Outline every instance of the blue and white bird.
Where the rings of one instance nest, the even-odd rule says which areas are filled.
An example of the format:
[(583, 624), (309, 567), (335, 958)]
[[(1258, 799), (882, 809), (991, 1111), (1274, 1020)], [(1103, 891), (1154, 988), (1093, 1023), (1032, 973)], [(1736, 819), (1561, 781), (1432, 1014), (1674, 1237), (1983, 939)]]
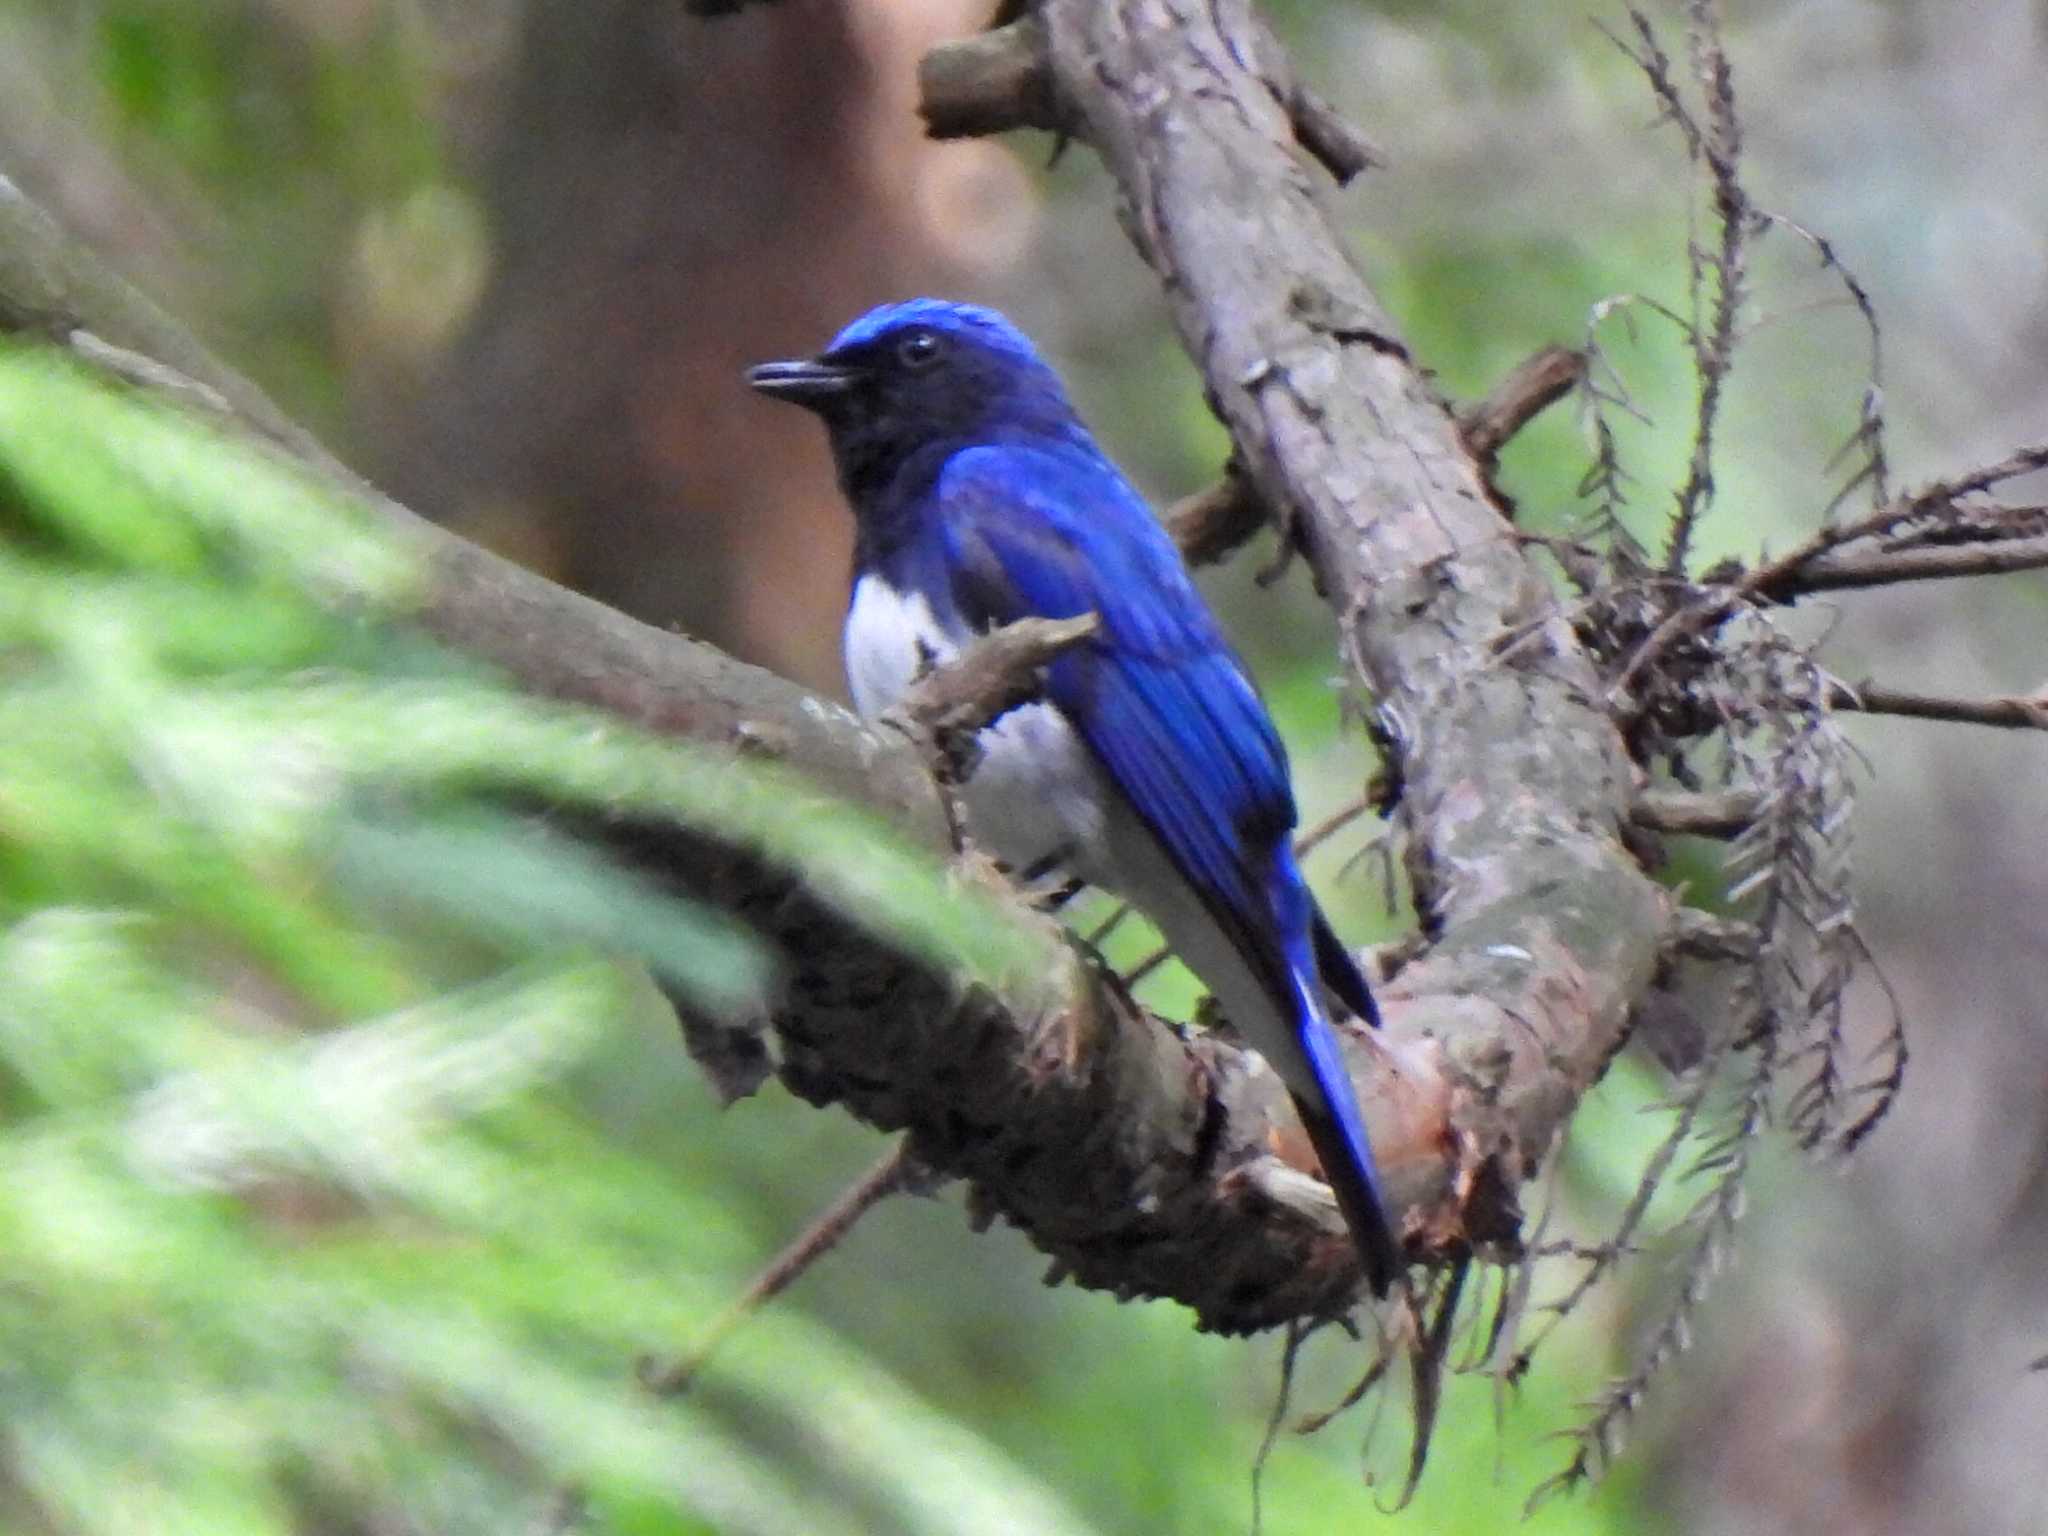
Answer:
[(1250, 678), (1140, 494), (1094, 442), (1052, 370), (1011, 322), (984, 308), (923, 298), (879, 307), (851, 323), (817, 359), (764, 363), (747, 374), (753, 389), (815, 411), (827, 427), (841, 487), (856, 517), (853, 586), (843, 652), (855, 707), (869, 717), (889, 708), (927, 667), (950, 659), (979, 634), (1021, 618), (1099, 615), (1099, 629), (1048, 667), (1043, 700), (1008, 712), (983, 733), (984, 756), (962, 791), (968, 830), (1015, 870), (1060, 868), (1125, 897), (1150, 916), (1242, 1035), (1282, 1076), (1334, 1190), (1374, 1293), (1384, 1295), (1404, 1262), (1385, 1213), (1366, 1127), (1328, 1017), (1332, 998), (1369, 1025), (1379, 1023), (1367, 983), (1309, 894), (1290, 847), (1296, 816), (1284, 748)]

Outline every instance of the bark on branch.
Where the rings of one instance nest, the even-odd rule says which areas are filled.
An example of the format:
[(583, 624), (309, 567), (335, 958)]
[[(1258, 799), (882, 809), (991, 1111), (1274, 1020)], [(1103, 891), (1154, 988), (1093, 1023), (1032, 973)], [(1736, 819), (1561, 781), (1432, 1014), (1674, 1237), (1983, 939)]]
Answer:
[[(1452, 1075), (1450, 1131), (1435, 1171), (1443, 1193), (1493, 1183), (1513, 1189), (1535, 1166), (1622, 1039), (1630, 1007), (1650, 982), (1669, 906), (1623, 845), (1633, 773), (1600, 699), (1597, 678), (1491, 500), (1456, 421), (1421, 380), (1389, 318), (1339, 245), (1294, 154), (1297, 126), (1259, 68), (1265, 33), (1243, 0), (1157, 0), (1144, 6), (1049, 0), (1039, 11), (1058, 95), (1119, 181), (1128, 232), (1163, 279), (1177, 326), (1229, 428), (1247, 480), (1294, 528), (1345, 623), (1345, 648), (1376, 700), (1399, 767), (1409, 870), (1433, 945), (1383, 993), (1395, 1038), (1431, 1042)], [(1502, 649), (1502, 641), (1535, 627), (1542, 643)], [(1381, 1060), (1365, 1075), (1369, 1086), (1400, 1075)]]

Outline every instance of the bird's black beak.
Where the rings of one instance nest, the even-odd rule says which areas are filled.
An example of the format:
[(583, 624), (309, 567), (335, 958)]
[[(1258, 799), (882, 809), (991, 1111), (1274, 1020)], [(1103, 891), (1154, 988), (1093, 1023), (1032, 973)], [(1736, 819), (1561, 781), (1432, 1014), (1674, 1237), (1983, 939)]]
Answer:
[(758, 392), (817, 410), (827, 409), (832, 402), (850, 392), (859, 377), (857, 370), (819, 360), (793, 360), (762, 363), (748, 370), (745, 376), (748, 384)]

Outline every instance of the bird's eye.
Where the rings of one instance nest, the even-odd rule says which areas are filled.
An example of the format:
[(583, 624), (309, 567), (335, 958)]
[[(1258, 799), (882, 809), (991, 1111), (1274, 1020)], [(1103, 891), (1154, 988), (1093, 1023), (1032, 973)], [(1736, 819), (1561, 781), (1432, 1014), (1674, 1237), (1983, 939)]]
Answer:
[(899, 341), (896, 349), (899, 361), (908, 368), (920, 369), (930, 365), (938, 359), (942, 350), (939, 337), (929, 329), (919, 329), (910, 332)]

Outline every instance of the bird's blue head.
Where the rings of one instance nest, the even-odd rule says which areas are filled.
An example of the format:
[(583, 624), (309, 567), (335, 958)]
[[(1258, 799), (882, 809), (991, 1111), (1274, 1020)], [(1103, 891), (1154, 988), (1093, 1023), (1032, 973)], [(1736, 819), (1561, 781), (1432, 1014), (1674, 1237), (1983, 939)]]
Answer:
[(746, 374), (753, 389), (815, 411), (827, 425), (844, 489), (858, 511), (891, 488), (901, 493), (936, 473), (950, 453), (967, 444), (1047, 438), (1086, 439), (1058, 378), (1019, 329), (998, 313), (978, 306), (921, 298), (874, 308), (843, 329), (817, 358), (760, 364)]

